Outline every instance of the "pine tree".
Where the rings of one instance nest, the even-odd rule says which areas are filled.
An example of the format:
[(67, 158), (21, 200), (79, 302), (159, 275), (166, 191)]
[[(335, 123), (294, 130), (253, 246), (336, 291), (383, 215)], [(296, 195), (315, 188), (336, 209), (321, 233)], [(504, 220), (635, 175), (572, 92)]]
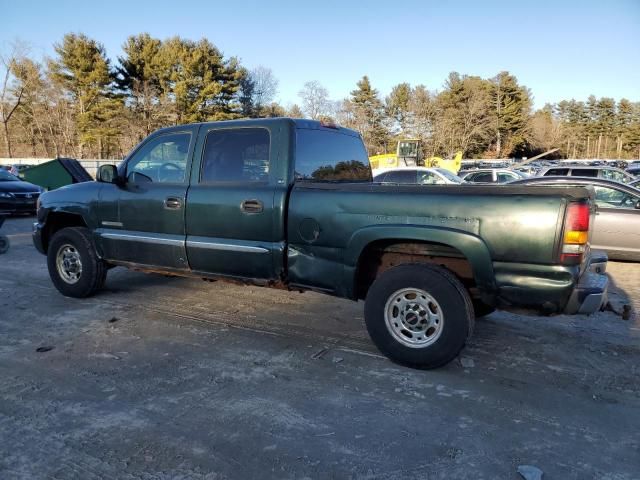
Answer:
[(391, 92), (386, 99), (386, 114), (393, 119), (395, 129), (406, 135), (406, 134), (410, 120), (410, 106), (412, 94), (411, 86), (407, 82), (393, 86)]
[(492, 100), (495, 106), (493, 113), (495, 123), (496, 147), (496, 155), (500, 158), (503, 154), (511, 155), (526, 145), (531, 109), (531, 98), (529, 90), (525, 87), (519, 85), (516, 78), (508, 73), (503, 71), (492, 79)]
[(349, 103), (352, 110), (352, 120), (356, 129), (362, 134), (364, 142), (370, 153), (377, 153), (385, 151), (389, 138), (389, 132), (384, 123), (384, 107), (378, 95), (378, 91), (372, 88), (369, 78), (365, 75), (361, 80), (357, 82), (357, 88), (351, 92)]
[(100, 157), (114, 143), (119, 131), (117, 120), (122, 104), (121, 100), (113, 91), (114, 76), (103, 46), (83, 34), (66, 34), (61, 43), (54, 46), (57, 58), (49, 62), (49, 68), (52, 79), (65, 93), (71, 97), (75, 105), (75, 113), (74, 118), (78, 134), (78, 155), (81, 159), (87, 146), (95, 146)]
[(168, 103), (168, 92), (163, 92), (161, 88), (161, 79), (164, 74), (160, 53), (162, 42), (146, 33), (128, 37), (122, 48), (125, 55), (118, 58), (119, 64), (116, 80), (117, 87), (126, 95), (130, 114), (135, 121), (130, 122), (135, 129), (137, 140), (142, 139), (161, 126), (167, 124), (166, 107)]

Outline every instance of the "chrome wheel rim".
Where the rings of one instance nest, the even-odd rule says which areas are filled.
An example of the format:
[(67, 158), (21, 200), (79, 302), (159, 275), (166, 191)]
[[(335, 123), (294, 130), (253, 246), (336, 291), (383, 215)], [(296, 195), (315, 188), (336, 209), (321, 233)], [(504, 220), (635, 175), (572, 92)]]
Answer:
[(69, 284), (74, 284), (78, 282), (82, 273), (82, 264), (80, 254), (74, 246), (66, 243), (59, 248), (56, 257), (56, 265), (59, 275), (63, 281)]
[(386, 302), (384, 315), (386, 327), (395, 340), (410, 348), (424, 348), (436, 342), (442, 333), (444, 322), (443, 312), (439, 304), (430, 294), (423, 290), (415, 288), (404, 288), (393, 293)]

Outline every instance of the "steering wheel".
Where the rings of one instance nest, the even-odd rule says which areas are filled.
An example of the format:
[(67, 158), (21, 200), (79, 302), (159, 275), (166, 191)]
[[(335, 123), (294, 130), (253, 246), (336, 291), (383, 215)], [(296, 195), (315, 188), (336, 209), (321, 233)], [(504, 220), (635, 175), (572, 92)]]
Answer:
[(182, 167), (175, 163), (171, 162), (167, 162), (160, 165), (158, 169), (158, 178), (159, 182), (164, 182), (172, 179), (175, 175), (175, 173), (179, 172), (183, 173)]

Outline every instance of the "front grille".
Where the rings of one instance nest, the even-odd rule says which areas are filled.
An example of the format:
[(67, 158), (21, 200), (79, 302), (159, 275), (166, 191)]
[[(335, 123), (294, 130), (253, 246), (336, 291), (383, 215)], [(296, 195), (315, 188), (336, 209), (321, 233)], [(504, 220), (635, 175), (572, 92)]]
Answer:
[(12, 193), (13, 196), (18, 199), (34, 199), (34, 200), (38, 198), (40, 194), (39, 192), (21, 192), (19, 193)]

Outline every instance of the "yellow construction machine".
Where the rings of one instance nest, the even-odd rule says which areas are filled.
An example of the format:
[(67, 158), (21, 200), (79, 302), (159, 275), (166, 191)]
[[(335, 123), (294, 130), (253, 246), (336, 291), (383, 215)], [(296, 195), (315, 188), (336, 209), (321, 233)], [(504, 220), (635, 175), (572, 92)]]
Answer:
[(395, 154), (382, 154), (369, 157), (370, 164), (374, 175), (386, 170), (396, 168), (421, 166), (428, 167), (436, 167), (443, 168), (457, 174), (461, 166), (462, 152), (458, 151), (453, 159), (444, 159), (440, 157), (430, 157), (424, 158), (422, 154), (421, 143), (420, 139), (406, 139), (398, 141), (397, 150)]

